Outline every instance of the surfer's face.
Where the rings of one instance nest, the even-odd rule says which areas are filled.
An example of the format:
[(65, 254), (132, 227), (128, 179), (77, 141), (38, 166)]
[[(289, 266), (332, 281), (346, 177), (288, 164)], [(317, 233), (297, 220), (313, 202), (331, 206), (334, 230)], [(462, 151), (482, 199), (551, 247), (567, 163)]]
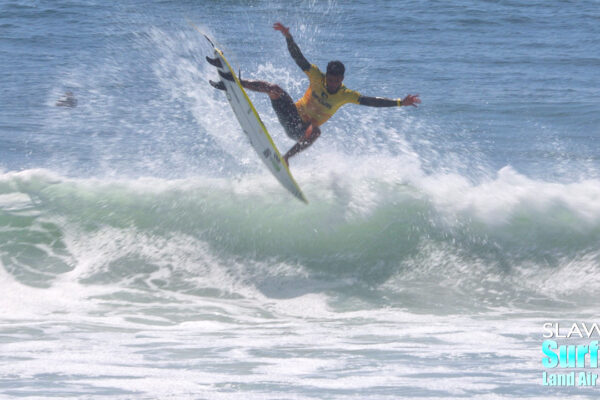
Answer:
[(326, 86), (329, 93), (335, 93), (340, 87), (345, 76), (341, 75), (326, 74)]

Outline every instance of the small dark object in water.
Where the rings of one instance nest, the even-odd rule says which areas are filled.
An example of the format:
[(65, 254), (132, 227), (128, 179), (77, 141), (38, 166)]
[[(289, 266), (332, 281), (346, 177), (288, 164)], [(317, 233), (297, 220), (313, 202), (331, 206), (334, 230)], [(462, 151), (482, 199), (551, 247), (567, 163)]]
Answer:
[(77, 105), (77, 101), (71, 91), (68, 91), (56, 102), (56, 106), (70, 107), (74, 107)]

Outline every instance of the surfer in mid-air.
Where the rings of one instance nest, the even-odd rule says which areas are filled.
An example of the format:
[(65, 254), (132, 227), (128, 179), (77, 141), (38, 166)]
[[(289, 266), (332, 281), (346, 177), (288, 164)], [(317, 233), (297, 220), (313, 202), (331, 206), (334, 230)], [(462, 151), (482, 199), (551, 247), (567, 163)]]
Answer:
[[(339, 61), (332, 61), (328, 63), (326, 73), (322, 73), (316, 65), (309, 63), (302, 53), (289, 32), (289, 28), (278, 22), (272, 27), (285, 36), (290, 54), (299, 67), (307, 74), (310, 84), (303, 97), (295, 103), (289, 94), (279, 86), (269, 82), (257, 80), (239, 80), (243, 87), (249, 90), (268, 94), (275, 112), (288, 137), (298, 142), (283, 156), (285, 163), (289, 163), (288, 159), (311, 145), (321, 134), (320, 126), (328, 120), (343, 105), (349, 103), (377, 107), (415, 106), (421, 102), (419, 95), (408, 95), (403, 99), (391, 99), (379, 97), (369, 97), (348, 89), (342, 83), (345, 71), (344, 65)], [(220, 90), (225, 90), (224, 83), (210, 81), (211, 85)], [(226, 79), (234, 80), (232, 76), (222, 76)]]

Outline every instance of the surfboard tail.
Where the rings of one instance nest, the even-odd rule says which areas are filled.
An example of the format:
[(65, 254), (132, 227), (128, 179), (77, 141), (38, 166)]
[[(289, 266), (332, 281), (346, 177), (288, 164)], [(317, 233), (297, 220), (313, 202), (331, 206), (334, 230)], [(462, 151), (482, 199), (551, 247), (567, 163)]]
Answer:
[(216, 47), (214, 43), (208, 35), (206, 34), (196, 25), (189, 19), (186, 18), (187, 21), (189, 25), (199, 32), (199, 33), (203, 35), (212, 46), (214, 48)]

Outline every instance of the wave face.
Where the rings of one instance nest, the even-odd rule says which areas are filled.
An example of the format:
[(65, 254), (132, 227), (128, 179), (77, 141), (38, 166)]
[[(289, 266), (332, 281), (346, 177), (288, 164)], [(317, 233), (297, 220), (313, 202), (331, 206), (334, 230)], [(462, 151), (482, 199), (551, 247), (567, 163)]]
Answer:
[[(312, 202), (309, 206), (294, 203), (269, 175), (245, 175), (236, 182), (217, 178), (110, 180), (64, 178), (42, 169), (3, 174), (0, 181), (1, 227), (5, 238), (0, 255), (4, 269), (16, 280), (28, 286), (50, 288), (57, 281), (68, 279), (79, 285), (108, 285), (126, 290), (189, 292), (204, 288), (208, 293), (238, 295), (249, 289), (271, 298), (291, 298), (310, 293), (327, 292), (335, 298), (352, 298), (379, 307), (395, 305), (411, 309), (437, 309), (441, 312), (511, 304), (519, 307), (553, 305), (561, 298), (591, 299), (598, 288), (594, 278), (599, 255), (600, 213), (600, 181), (560, 184), (534, 181), (506, 167), (492, 180), (474, 186), (459, 175), (417, 176), (401, 162), (364, 160), (365, 165), (351, 165), (360, 173), (344, 174), (350, 166), (340, 162), (329, 171), (300, 177)], [(440, 298), (427, 295), (433, 289), (445, 292), (444, 308), (438, 309)]]

